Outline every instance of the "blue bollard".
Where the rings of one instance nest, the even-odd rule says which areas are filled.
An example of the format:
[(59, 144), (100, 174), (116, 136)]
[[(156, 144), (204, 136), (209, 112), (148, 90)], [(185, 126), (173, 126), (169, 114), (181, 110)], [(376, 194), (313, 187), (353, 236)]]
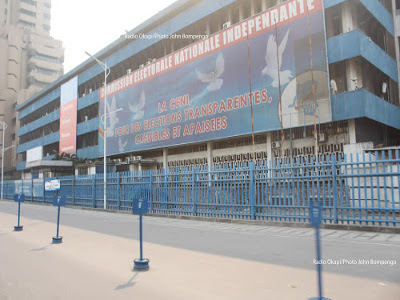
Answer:
[(149, 268), (149, 259), (145, 258), (143, 258), (143, 232), (142, 219), (143, 213), (147, 213), (147, 207), (148, 209), (147, 200), (141, 199), (133, 199), (133, 214), (139, 214), (139, 224), (140, 246), (140, 258), (134, 260), (134, 269), (137, 270), (148, 270)]
[(20, 225), (20, 210), (21, 202), (24, 202), (25, 196), (26, 195), (22, 194), (20, 196), (17, 194), (15, 194), (14, 197), (14, 201), (17, 202), (18, 202), (18, 225), (16, 226), (14, 226), (14, 231), (22, 231), (24, 226)]
[(59, 236), (59, 229), (60, 211), (60, 207), (66, 205), (66, 200), (65, 196), (60, 197), (54, 196), (53, 203), (54, 206), (58, 206), (57, 225), (57, 229), (56, 236), (52, 238), (52, 243), (54, 244), (58, 244), (62, 243), (62, 236)]
[[(321, 261), (320, 235), (319, 227), (322, 222), (322, 209), (321, 205), (319, 201), (311, 201), (310, 204), (309, 213), (311, 226), (315, 227), (316, 231), (316, 248), (317, 262)], [(318, 292), (318, 297), (314, 297), (309, 299), (310, 300), (331, 300), (331, 299), (323, 297), (322, 294), (322, 268), (321, 264), (317, 263), (317, 270)]]

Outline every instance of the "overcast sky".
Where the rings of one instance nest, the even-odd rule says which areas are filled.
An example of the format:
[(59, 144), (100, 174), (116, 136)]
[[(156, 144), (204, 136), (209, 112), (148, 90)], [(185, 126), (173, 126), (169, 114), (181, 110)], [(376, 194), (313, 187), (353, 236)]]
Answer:
[(66, 73), (81, 63), (88, 58), (84, 51), (94, 54), (115, 40), (120, 36), (125, 34), (125, 30), (129, 31), (171, 4), (177, 0), (114, 0), (110, 1), (88, 0), (53, 0), (52, 5), (51, 36), (62, 41), (65, 49), (64, 73)]

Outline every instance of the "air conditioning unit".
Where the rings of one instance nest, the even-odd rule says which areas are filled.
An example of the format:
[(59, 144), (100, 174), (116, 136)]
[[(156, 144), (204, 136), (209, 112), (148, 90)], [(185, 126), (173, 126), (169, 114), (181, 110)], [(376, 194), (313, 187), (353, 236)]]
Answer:
[(92, 93), (92, 88), (90, 88), (89, 91), (89, 93)]
[(86, 95), (84, 92), (81, 97), (85, 97)]
[(139, 67), (139, 68), (143, 68), (144, 66), (144, 64), (140, 64)]
[(116, 163), (121, 163), (122, 161), (122, 159), (114, 159), (113, 161)]
[(227, 22), (223, 24), (223, 29), (226, 29), (230, 27), (231, 26), (231, 22)]
[(272, 148), (280, 148), (281, 146), (280, 142), (273, 142), (272, 144)]
[(156, 60), (156, 58), (154, 58), (153, 57), (152, 62), (155, 62)]
[(325, 134), (324, 133), (320, 133), (318, 136), (318, 141), (323, 142), (325, 141)]
[(131, 69), (127, 69), (127, 75), (131, 74), (132, 72), (132, 70)]
[(85, 122), (89, 121), (88, 120), (88, 116), (85, 116)]
[(125, 160), (126, 163), (129, 164), (130, 164), (131, 158), (130, 157), (126, 157)]
[(146, 65), (150, 65), (152, 61), (150, 60), (149, 59), (146, 63)]

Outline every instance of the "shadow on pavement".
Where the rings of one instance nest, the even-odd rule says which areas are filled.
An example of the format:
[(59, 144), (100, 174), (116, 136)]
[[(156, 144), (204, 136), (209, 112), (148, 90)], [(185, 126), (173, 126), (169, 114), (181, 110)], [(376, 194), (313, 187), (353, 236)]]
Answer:
[(43, 247), (39, 248), (34, 248), (29, 251), (40, 251), (47, 250), (50, 246), (55, 245), (51, 243)]
[(133, 282), (136, 277), (137, 277), (138, 273), (139, 272), (135, 272), (135, 273), (132, 277), (128, 282), (117, 286), (114, 290), (121, 290), (126, 288), (133, 287), (135, 284), (135, 282)]

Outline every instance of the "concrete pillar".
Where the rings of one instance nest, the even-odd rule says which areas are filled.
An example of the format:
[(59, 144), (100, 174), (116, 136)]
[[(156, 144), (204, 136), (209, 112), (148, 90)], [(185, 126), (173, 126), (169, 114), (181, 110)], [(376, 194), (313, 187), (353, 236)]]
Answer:
[(211, 33), (210, 25), (210, 21), (207, 21), (206, 26), (205, 34), (208, 35), (212, 34)]
[(243, 7), (241, 4), (239, 7), (239, 22), (243, 21), (244, 18)]
[(169, 149), (165, 148), (163, 150), (163, 167), (164, 169), (168, 169), (168, 150)]
[(230, 22), (232, 25), (232, 9), (233, 8), (229, 7), (227, 15), (227, 22)]
[(267, 159), (268, 161), (272, 160), (273, 155), (272, 152), (272, 132), (267, 132), (267, 149), (266, 147), (267, 155)]
[(353, 59), (346, 61), (346, 71), (347, 89), (348, 91), (352, 91), (358, 89), (360, 89), (363, 85), (361, 68), (354, 59)]
[(213, 151), (212, 146), (213, 148), (212, 142), (208, 142), (207, 145), (207, 157), (209, 169), (211, 169), (211, 167), (213, 163)]
[[(392, 0), (392, 6), (393, 16), (393, 20), (395, 20), (394, 32), (395, 42), (395, 48), (396, 60), (399, 67), (400, 62), (400, 47), (398, 37), (400, 34), (399, 29), (400, 29), (398, 25), (400, 22), (398, 22), (396, 14), (396, 5), (395, 0)], [(400, 68), (398, 67), (397, 69), (398, 73), (398, 78), (400, 78)], [(400, 96), (400, 84), (398, 84), (398, 88), (399, 94)], [(399, 101), (398, 103), (400, 103), (400, 98)]]
[(352, 119), (348, 120), (349, 140), (350, 144), (355, 144), (356, 142), (356, 130), (355, 119)]
[(262, 10), (263, 11), (267, 10), (267, 0), (261, 0)]
[(138, 165), (138, 170), (141, 171), (142, 171), (142, 165), (140, 162)]
[(256, 15), (255, 14), (256, 8), (255, 4), (255, 0), (251, 0), (250, 3), (250, 16)]
[(129, 167), (129, 171), (131, 172), (136, 170), (135, 165), (134, 164), (130, 164)]
[(352, 14), (352, 7), (351, 3), (347, 2), (343, 2), (345, 3), (342, 3), (342, 32), (345, 33), (346, 33), (353, 30), (358, 28), (356, 14)]

